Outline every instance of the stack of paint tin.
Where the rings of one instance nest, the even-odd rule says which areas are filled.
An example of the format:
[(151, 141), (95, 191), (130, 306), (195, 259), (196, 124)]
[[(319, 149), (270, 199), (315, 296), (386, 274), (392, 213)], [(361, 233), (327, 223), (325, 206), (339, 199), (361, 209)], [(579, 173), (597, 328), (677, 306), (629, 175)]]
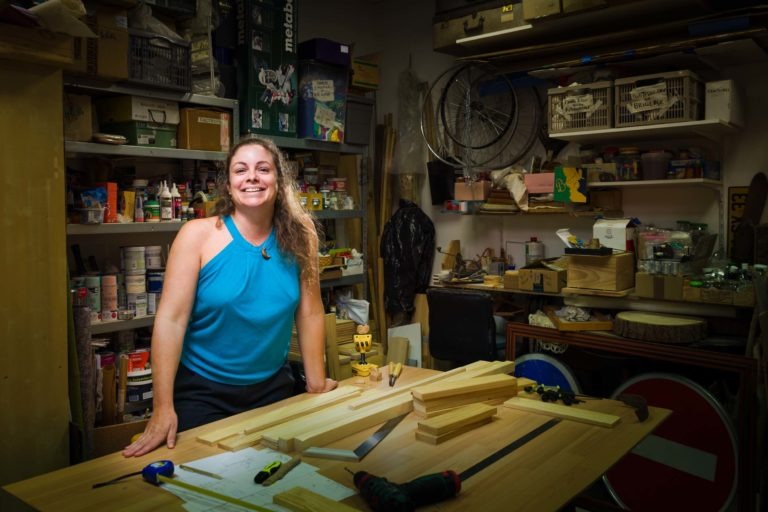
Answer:
[(145, 246), (126, 246), (121, 248), (121, 267), (123, 271), (124, 277), (123, 281), (125, 293), (125, 303), (128, 310), (133, 310), (136, 317), (142, 317), (147, 315), (146, 265), (145, 260)]
[(145, 258), (147, 285), (147, 310), (148, 314), (154, 314), (156, 313), (162, 291), (164, 278), (164, 270), (162, 258), (161, 246), (147, 246), (145, 249)]

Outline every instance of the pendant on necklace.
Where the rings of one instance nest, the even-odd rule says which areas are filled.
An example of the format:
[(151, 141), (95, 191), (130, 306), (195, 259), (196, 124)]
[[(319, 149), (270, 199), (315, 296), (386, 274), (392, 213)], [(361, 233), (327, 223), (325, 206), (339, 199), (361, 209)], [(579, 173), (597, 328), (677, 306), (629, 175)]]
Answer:
[(268, 260), (272, 257), (267, 253), (266, 248), (262, 248), (261, 253), (262, 257), (266, 260)]

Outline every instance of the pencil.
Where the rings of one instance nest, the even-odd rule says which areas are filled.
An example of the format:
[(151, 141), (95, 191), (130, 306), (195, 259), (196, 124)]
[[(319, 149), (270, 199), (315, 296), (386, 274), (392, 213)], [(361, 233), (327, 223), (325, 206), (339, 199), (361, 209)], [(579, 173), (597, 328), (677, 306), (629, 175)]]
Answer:
[(178, 467), (181, 469), (206, 476), (217, 479), (223, 479), (223, 477), (217, 474), (200, 469), (191, 466), (180, 464)]

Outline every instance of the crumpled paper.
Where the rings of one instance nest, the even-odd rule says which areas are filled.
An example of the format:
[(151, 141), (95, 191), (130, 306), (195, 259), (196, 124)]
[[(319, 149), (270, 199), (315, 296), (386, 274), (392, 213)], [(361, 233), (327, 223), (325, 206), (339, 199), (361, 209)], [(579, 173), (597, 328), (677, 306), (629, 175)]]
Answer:
[(80, 0), (48, 0), (41, 4), (32, 7), (28, 10), (35, 15), (43, 28), (53, 32), (61, 33), (77, 37), (81, 37), (94, 38), (98, 37), (87, 25), (78, 19), (86, 14), (86, 8)]

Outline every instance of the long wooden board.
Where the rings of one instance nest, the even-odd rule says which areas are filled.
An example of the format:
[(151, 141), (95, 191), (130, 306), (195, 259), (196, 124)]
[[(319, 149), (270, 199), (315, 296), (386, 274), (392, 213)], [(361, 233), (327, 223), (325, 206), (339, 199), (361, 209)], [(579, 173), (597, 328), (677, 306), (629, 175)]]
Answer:
[(606, 427), (612, 427), (617, 424), (620, 420), (619, 416), (592, 411), (580, 408), (576, 405), (568, 406), (519, 397), (515, 397), (504, 402), (504, 406), (514, 409), (539, 413), (560, 418), (567, 419), (584, 423)]
[(495, 390), (509, 389), (512, 396), (516, 394), (516, 378), (505, 374), (484, 376), (460, 381), (439, 382), (417, 387), (412, 389), (412, 394), (415, 399), (426, 402), (442, 398), (479, 393)]
[(272, 496), (274, 503), (295, 512), (359, 512), (359, 510), (337, 501), (331, 499), (302, 487), (295, 487)]

